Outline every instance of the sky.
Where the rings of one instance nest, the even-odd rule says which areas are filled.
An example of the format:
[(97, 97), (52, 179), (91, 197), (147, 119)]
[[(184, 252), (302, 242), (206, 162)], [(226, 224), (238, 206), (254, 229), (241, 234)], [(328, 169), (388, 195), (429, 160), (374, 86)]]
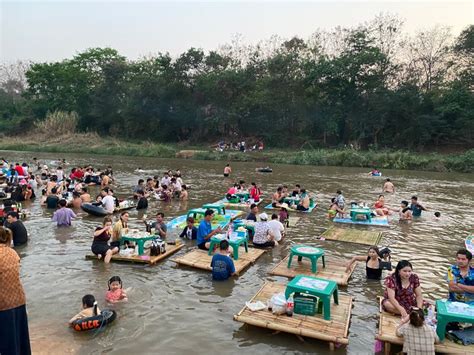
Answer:
[(212, 50), (231, 41), (236, 34), (241, 35), (246, 43), (255, 43), (276, 34), (286, 39), (295, 36), (306, 39), (318, 28), (329, 30), (337, 26), (350, 27), (370, 20), (380, 13), (396, 14), (405, 21), (404, 31), (409, 33), (439, 25), (450, 26), (454, 35), (470, 24), (474, 24), (474, 1), (381, 0), (375, 1), (348, 0), (344, 1), (264, 1), (166, 1), (154, 0), (122, 1), (102, 0), (22, 1), (0, 0), (0, 62), (12, 62), (18, 60), (31, 60), (37, 62), (63, 60), (91, 47), (112, 47), (130, 59), (161, 52), (169, 52), (172, 56), (176, 56), (192, 47)]

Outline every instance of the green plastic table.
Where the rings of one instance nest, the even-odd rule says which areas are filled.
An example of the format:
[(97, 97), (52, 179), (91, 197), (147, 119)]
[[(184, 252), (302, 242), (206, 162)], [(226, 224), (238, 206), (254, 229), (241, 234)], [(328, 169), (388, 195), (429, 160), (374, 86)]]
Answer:
[(297, 275), (294, 279), (289, 282), (285, 291), (285, 297), (288, 299), (291, 293), (297, 292), (306, 293), (318, 297), (323, 304), (323, 315), (325, 320), (330, 320), (330, 308), (331, 296), (333, 296), (335, 304), (338, 304), (338, 290), (337, 283), (333, 281), (304, 275)]
[(356, 221), (358, 215), (362, 215), (365, 216), (368, 221), (371, 222), (371, 212), (370, 208), (354, 208), (350, 210), (350, 216), (352, 220), (352, 221)]
[(437, 326), (436, 331), (439, 338), (441, 340), (445, 339), (446, 327), (449, 322), (474, 323), (474, 305), (467, 305), (466, 303), (466, 308), (457, 310), (450, 307), (451, 302), (446, 300), (436, 300), (437, 318)]
[[(244, 245), (246, 253), (248, 253), (248, 246), (247, 233), (233, 232), (238, 236), (232, 235), (228, 240), (229, 244), (233, 249), (233, 254), (234, 260), (238, 260), (238, 252), (240, 245)], [(219, 245), (221, 241), (226, 239), (226, 234), (219, 234), (211, 237), (210, 241), (210, 245), (208, 255), (212, 255), (215, 246)]]
[(147, 236), (141, 237), (125, 236), (121, 236), (120, 243), (120, 245), (123, 245), (125, 241), (132, 241), (137, 243), (138, 247), (138, 252), (139, 256), (144, 255), (144, 243), (149, 240), (152, 240), (158, 237), (157, 235), (149, 235)]
[(240, 198), (242, 201), (242, 198), (245, 202), (246, 201), (250, 198), (250, 194), (248, 192), (240, 193), (238, 192), (234, 195)]
[(208, 204), (204, 204), (202, 207), (202, 208), (207, 209), (211, 209), (217, 211), (218, 214), (225, 215), (225, 208), (224, 204), (221, 204), (212, 203)]
[(298, 256), (298, 261), (301, 261), (303, 257), (311, 259), (312, 270), (313, 274), (317, 272), (317, 259), (322, 256), (323, 267), (325, 267), (325, 261), (324, 250), (320, 248), (310, 246), (302, 245), (293, 245), (290, 250), (290, 256), (288, 262), (288, 268), (290, 268), (292, 261), (294, 255)]

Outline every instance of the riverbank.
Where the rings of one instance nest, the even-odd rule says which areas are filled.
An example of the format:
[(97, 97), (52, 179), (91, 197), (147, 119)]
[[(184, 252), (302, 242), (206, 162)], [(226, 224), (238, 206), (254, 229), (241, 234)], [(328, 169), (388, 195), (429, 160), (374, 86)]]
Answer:
[(52, 138), (39, 135), (29, 135), (22, 137), (0, 138), (0, 150), (10, 150), (40, 152), (77, 153), (172, 158), (172, 157), (201, 160), (255, 162), (267, 165), (274, 163), (301, 165), (330, 166), (363, 167), (371, 168), (375, 166), (379, 169), (391, 169), (433, 171), (444, 172), (448, 171), (468, 173), (474, 172), (474, 149), (461, 153), (454, 154), (422, 153), (403, 151), (391, 151), (387, 150), (379, 151), (359, 151), (348, 149), (336, 149), (286, 150), (268, 149), (262, 152), (247, 152), (227, 151), (221, 152), (211, 151), (206, 147), (188, 147), (177, 145), (158, 144), (151, 142), (130, 142), (114, 138), (103, 138), (95, 133), (87, 133), (83, 134), (69, 134)]

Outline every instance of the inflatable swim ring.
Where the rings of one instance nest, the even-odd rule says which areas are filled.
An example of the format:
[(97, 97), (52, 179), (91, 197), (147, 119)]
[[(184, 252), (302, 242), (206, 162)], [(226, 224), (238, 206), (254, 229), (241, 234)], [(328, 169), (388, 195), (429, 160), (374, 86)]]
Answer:
[(101, 206), (97, 206), (93, 204), (89, 203), (85, 203), (81, 205), (81, 209), (89, 214), (93, 215), (94, 216), (103, 217), (108, 215), (107, 211)]
[(474, 253), (474, 235), (472, 236), (468, 236), (465, 241), (465, 245), (467, 250), (468, 250), (472, 253)]
[(256, 171), (258, 172), (267, 173), (271, 173), (273, 171), (270, 167), (267, 167), (263, 168), (257, 168)]
[(382, 173), (380, 172), (378, 173), (372, 173), (372, 176), (382, 176)]
[(116, 319), (116, 311), (108, 309), (104, 309), (101, 313), (96, 316), (85, 318), (79, 319), (73, 322), (72, 325), (73, 329), (77, 331), (86, 331), (101, 328), (112, 322)]

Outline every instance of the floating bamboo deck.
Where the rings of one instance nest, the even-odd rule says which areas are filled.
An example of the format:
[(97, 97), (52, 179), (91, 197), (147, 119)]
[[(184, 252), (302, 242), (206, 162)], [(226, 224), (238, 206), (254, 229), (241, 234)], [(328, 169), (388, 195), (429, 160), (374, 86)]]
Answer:
[[(403, 345), (403, 338), (396, 335), (396, 329), (400, 322), (400, 317), (383, 311), (380, 312), (379, 329), (375, 338), (385, 343), (385, 354), (389, 355), (391, 350), (391, 344)], [(435, 349), (437, 353), (460, 354), (474, 354), (474, 345), (466, 346), (458, 344), (446, 339), (441, 344), (435, 344)]]
[(327, 240), (339, 241), (346, 242), (362, 244), (367, 245), (378, 245), (380, 242), (383, 235), (381, 232), (369, 231), (361, 230), (353, 228), (343, 228), (331, 227), (320, 236), (323, 237)]
[[(147, 250), (143, 256), (136, 256), (138, 255), (130, 256), (121, 256), (118, 254), (113, 255), (111, 261), (122, 262), (126, 262), (148, 264), (153, 265), (175, 253), (179, 250), (184, 247), (184, 244), (177, 245), (170, 245), (166, 244), (166, 252), (157, 256), (149, 256), (149, 250)], [(96, 255), (92, 254), (87, 254), (86, 257), (87, 260), (98, 260)]]
[[(260, 311), (253, 312), (245, 306), (237, 315), (234, 315), (234, 320), (247, 324), (265, 328), (313, 338), (329, 342), (331, 350), (335, 344), (348, 344), (348, 330), (350, 321), (352, 305), (352, 297), (339, 294), (339, 306), (331, 302), (331, 320), (327, 321), (323, 319), (322, 315), (310, 316), (295, 314), (291, 317), (284, 315), (275, 315), (267, 309)], [(272, 282), (267, 282), (263, 286), (252, 299), (251, 302), (258, 301), (265, 303), (276, 293), (284, 292), (286, 285)]]
[[(195, 268), (211, 271), (212, 270), (211, 266), (212, 255), (208, 255), (208, 252), (200, 249), (196, 249), (178, 258), (172, 259), (171, 260), (179, 265), (184, 265), (189, 266)], [(248, 254), (242, 246), (239, 250), (239, 256), (238, 260), (234, 260), (234, 266), (237, 274), (240, 274), (240, 272), (256, 261), (266, 250), (253, 248), (248, 247)]]
[(311, 262), (306, 257), (299, 263), (297, 257), (293, 257), (291, 268), (287, 267), (289, 256), (287, 256), (270, 271), (269, 273), (273, 275), (282, 276), (293, 278), (297, 275), (301, 274), (318, 277), (331, 280), (337, 282), (338, 285), (343, 286), (347, 286), (349, 278), (351, 277), (352, 273), (357, 265), (357, 262), (352, 265), (350, 271), (346, 273), (346, 264), (341, 260), (326, 258), (326, 267), (323, 269), (321, 260), (318, 260), (317, 269), (317, 273), (312, 273), (311, 268)]

